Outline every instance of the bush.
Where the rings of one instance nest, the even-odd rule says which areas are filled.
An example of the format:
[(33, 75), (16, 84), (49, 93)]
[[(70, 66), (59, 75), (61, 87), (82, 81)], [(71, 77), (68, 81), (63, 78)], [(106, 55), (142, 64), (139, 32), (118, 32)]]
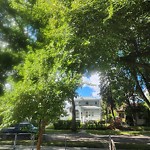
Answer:
[(101, 129), (106, 129), (105, 122), (103, 121), (87, 121), (84, 125), (83, 123), (83, 128), (86, 129), (98, 130)]
[[(58, 130), (62, 129), (67, 130), (71, 129), (72, 121), (70, 120), (59, 120), (52, 125), (54, 125), (54, 129), (58, 129)], [(80, 121), (76, 121), (77, 130), (78, 129), (80, 128)]]

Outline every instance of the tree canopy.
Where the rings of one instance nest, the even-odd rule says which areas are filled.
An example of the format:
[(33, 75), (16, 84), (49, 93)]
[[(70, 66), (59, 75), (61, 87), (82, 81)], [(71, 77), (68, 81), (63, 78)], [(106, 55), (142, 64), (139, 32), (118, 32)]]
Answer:
[[(34, 113), (38, 119), (46, 117), (45, 121), (52, 119), (54, 114), (59, 116), (63, 107), (64, 98), (71, 97), (75, 94), (75, 90), (79, 85), (81, 74), (88, 70), (98, 70), (104, 77), (105, 83), (100, 90), (103, 97), (108, 96), (107, 99), (111, 99), (115, 103), (114, 107), (118, 105), (123, 101), (126, 101), (132, 90), (140, 95), (150, 108), (150, 102), (149, 98), (145, 96), (145, 89), (150, 93), (150, 43), (150, 35), (149, 37), (150, 23), (149, 4), (148, 0), (141, 1), (137, 0), (129, 1), (131, 0), (84, 0), (32, 0), (8, 0), (4, 1), (0, 0), (0, 40), (1, 44), (0, 49), (0, 94), (4, 93), (5, 85), (7, 82), (11, 82), (12, 90), (5, 92), (4, 97), (6, 98), (1, 98), (3, 104), (5, 103), (9, 109), (3, 111), (4, 117), (12, 120), (35, 117)], [(21, 118), (17, 118), (19, 112)], [(58, 114), (56, 114), (56, 109)]]
[(89, 1), (85, 4), (79, 1), (80, 2), (76, 4), (74, 0), (75, 5), (73, 5), (72, 10), (71, 19), (70, 23), (74, 30), (75, 38), (78, 42), (79, 45), (76, 45), (76, 49), (75, 53), (83, 53), (82, 58), (87, 64), (91, 63), (93, 68), (98, 68), (102, 71), (107, 71), (112, 69), (116, 69), (116, 76), (118, 72), (126, 73), (123, 75), (132, 77), (139, 92), (138, 92), (144, 99), (148, 106), (150, 106), (150, 101), (144, 96), (143, 85), (149, 92), (149, 61), (150, 57), (149, 52), (149, 36), (148, 32), (150, 27), (149, 24), (149, 11), (148, 9), (149, 5), (148, 1), (143, 1), (135, 0), (131, 2), (127, 0), (121, 1)]

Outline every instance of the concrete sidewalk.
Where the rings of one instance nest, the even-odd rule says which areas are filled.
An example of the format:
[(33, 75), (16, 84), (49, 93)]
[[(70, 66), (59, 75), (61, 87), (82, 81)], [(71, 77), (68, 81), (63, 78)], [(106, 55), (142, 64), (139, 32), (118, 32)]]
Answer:
[[(64, 140), (69, 141), (87, 141), (85, 142), (92, 141), (90, 142), (95, 141), (106, 144), (109, 142), (109, 135), (103, 135), (89, 134), (85, 134), (87, 133), (83, 134), (76, 133), (74, 134), (44, 134), (44, 140), (47, 141), (66, 141)], [(146, 144), (150, 144), (150, 136), (145, 136), (141, 135), (143, 136), (138, 135), (138, 136), (121, 135), (111, 135), (111, 137), (114, 141), (116, 143), (131, 143), (136, 144), (134, 143), (144, 144), (142, 143)]]
[[(67, 148), (63, 147), (57, 147), (47, 146), (43, 146), (42, 145), (41, 150), (108, 150), (108, 148), (93, 148), (79, 147), (65, 147)], [(36, 150), (36, 147), (32, 148), (31, 146), (23, 146), (19, 145), (15, 147), (17, 148), (14, 149), (12, 145), (2, 145), (4, 146), (0, 145), (0, 150), (32, 150)]]

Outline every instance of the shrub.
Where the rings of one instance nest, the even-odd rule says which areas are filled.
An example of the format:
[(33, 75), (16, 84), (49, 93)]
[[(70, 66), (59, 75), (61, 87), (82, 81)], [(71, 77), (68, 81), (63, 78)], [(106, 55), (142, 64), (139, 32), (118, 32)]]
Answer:
[[(66, 130), (71, 129), (72, 121), (70, 120), (59, 120), (52, 125), (54, 125), (54, 129), (59, 129), (57, 130), (64, 129)], [(80, 128), (80, 121), (76, 121), (77, 130), (78, 129)]]
[(97, 130), (102, 129), (106, 129), (105, 122), (103, 121), (87, 121), (83, 126), (84, 129), (90, 129)]

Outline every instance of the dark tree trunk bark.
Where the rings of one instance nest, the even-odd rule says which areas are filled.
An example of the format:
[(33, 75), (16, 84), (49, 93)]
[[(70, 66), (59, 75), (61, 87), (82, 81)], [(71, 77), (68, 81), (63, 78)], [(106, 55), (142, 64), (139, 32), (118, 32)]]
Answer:
[(108, 124), (109, 119), (108, 114), (109, 116), (108, 111), (108, 104), (106, 107), (106, 119)]
[(134, 126), (135, 124), (135, 116), (133, 106), (131, 106), (129, 99), (127, 99), (127, 103), (129, 108), (131, 112), (130, 116), (131, 120), (130, 119), (131, 123), (130, 121), (131, 124), (129, 124)]
[(133, 105), (132, 106), (130, 105), (132, 109), (133, 119), (134, 123), (133, 121), (135, 127), (137, 124), (137, 110), (136, 106), (137, 108), (135, 101), (135, 95), (133, 93), (132, 97)]
[(114, 122), (115, 120), (114, 110), (112, 106), (111, 107), (111, 111), (113, 118)]
[(143, 92), (142, 87), (141, 87), (137, 78), (137, 76), (135, 70), (132, 72), (132, 74), (136, 82), (137, 87), (140, 93), (143, 98), (143, 99), (147, 104), (150, 109), (150, 102), (147, 98)]
[(39, 131), (38, 135), (37, 146), (36, 145), (37, 149), (38, 150), (42, 149), (41, 148), (41, 145), (43, 137), (43, 134), (45, 129), (45, 125), (46, 125), (44, 120), (41, 120), (39, 123)]
[(77, 131), (76, 122), (76, 115), (75, 104), (74, 97), (73, 95), (71, 99), (72, 105), (72, 125), (71, 129), (74, 133), (75, 132)]
[(110, 87), (109, 92), (109, 98), (108, 96), (109, 99), (111, 111), (113, 118), (114, 122), (115, 121), (114, 108), (115, 105), (114, 102), (111, 89)]
[(147, 104), (150, 109), (150, 102), (145, 95), (142, 90), (141, 85), (140, 87), (138, 80), (137, 82), (137, 78), (136, 80), (138, 89), (139, 89), (139, 91), (141, 94), (144, 100)]
[[(144, 76), (144, 74), (143, 73), (139, 71), (145, 83), (147, 89), (150, 94), (150, 83), (149, 85), (150, 82), (149, 77)], [(147, 74), (148, 74), (148, 73), (147, 72)]]

